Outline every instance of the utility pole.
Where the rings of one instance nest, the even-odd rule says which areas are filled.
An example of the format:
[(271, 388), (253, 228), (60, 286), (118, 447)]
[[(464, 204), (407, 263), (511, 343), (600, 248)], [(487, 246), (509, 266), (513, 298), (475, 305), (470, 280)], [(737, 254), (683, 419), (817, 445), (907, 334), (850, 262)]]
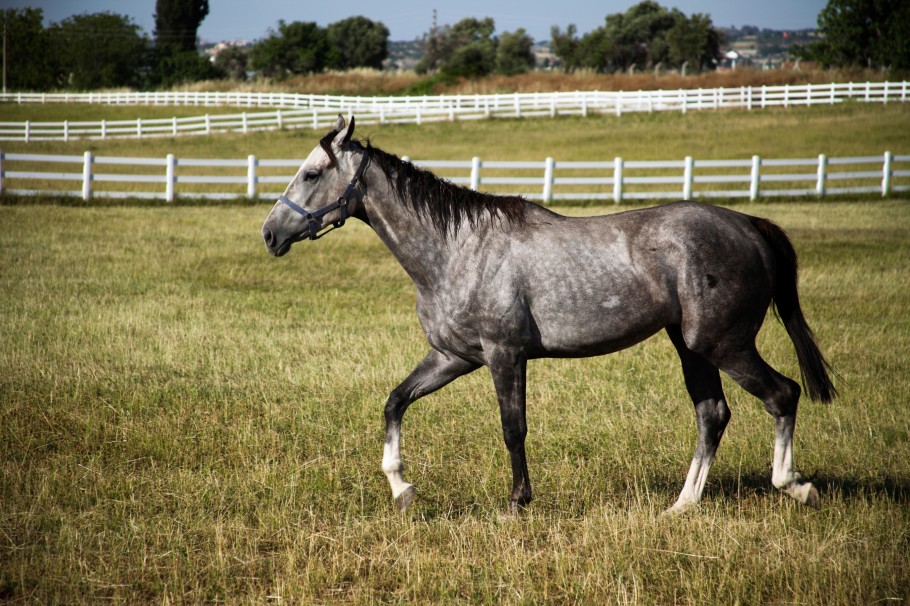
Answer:
[(8, 19), (4, 18), (3, 27), (3, 74), (2, 78), (3, 78), (2, 86), (3, 90), (3, 94), (6, 95), (7, 91), (7, 23)]

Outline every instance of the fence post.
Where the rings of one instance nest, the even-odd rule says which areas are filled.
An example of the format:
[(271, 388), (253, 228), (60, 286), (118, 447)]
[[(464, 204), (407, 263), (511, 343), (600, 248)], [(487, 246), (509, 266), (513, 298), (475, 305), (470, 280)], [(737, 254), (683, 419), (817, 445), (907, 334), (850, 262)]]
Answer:
[(622, 188), (623, 170), (623, 161), (621, 157), (616, 157), (614, 160), (614, 186), (613, 197), (615, 203), (620, 203), (622, 200), (622, 194), (623, 186)]
[(686, 114), (687, 110), (687, 94), (684, 88), (679, 90), (681, 113)]
[(885, 197), (891, 193), (891, 185), (893, 154), (889, 151), (884, 152), (882, 187), (882, 196)]
[(141, 118), (137, 118), (137, 125), (136, 123), (137, 131), (137, 138), (141, 138), (142, 136), (142, 125)]
[(106, 139), (106, 120), (102, 118), (101, 123), (101, 139), (104, 140)]
[(318, 113), (314, 108), (313, 112), (312, 121), (312, 127), (315, 131), (319, 128), (319, 124), (318, 122), (319, 120)]
[(470, 188), (475, 191), (477, 191), (479, 187), (480, 181), (480, 174), (481, 162), (480, 158), (476, 156), (472, 158), (471, 163)]
[(545, 163), (545, 167), (543, 191), (543, 201), (546, 205), (552, 201), (552, 191), (554, 176), (555, 160), (551, 157), (547, 157)]
[(692, 194), (693, 174), (694, 164), (693, 158), (690, 156), (685, 156), (684, 174), (683, 197), (686, 201), (692, 198)]
[(24, 136), (24, 140), (27, 144), (28, 143), (30, 139), (30, 121), (26, 119), (25, 123)]
[(242, 112), (241, 116), (242, 124), (242, 132), (245, 134), (249, 133), (248, 132), (248, 123), (247, 112)]
[(750, 191), (750, 200), (755, 202), (758, 198), (760, 193), (760, 170), (761, 160), (759, 155), (753, 155), (752, 160), (751, 174)]
[(3, 190), (3, 175), (4, 177), (3, 168), (4, 152), (0, 149), (0, 194), (2, 194)]
[(92, 192), (91, 188), (92, 176), (92, 170), (93, 156), (91, 151), (84, 152), (83, 174), (82, 197), (83, 200), (87, 201), (91, 199)]
[(251, 154), (252, 155), (248, 155), (247, 178), (247, 197), (252, 199), (256, 197), (256, 167), (257, 163), (256, 156)]
[(176, 116), (172, 118), (172, 127), (173, 135), (174, 137), (178, 136), (178, 122)]
[(282, 111), (283, 110), (280, 109), (276, 110), (276, 125), (278, 130), (282, 130), (283, 128), (283, 118)]
[(827, 158), (825, 154), (819, 154), (818, 159), (817, 179), (816, 192), (817, 196), (821, 197), (825, 196), (826, 188)]
[(618, 91), (616, 94), (616, 102), (615, 113), (617, 117), (620, 117), (622, 113), (622, 91)]
[(205, 124), (205, 134), (210, 136), (211, 132), (211, 118), (209, 114), (205, 114), (204, 118)]
[(175, 198), (175, 185), (176, 177), (175, 173), (176, 161), (174, 154), (168, 154), (166, 160), (166, 201), (170, 203), (174, 202)]

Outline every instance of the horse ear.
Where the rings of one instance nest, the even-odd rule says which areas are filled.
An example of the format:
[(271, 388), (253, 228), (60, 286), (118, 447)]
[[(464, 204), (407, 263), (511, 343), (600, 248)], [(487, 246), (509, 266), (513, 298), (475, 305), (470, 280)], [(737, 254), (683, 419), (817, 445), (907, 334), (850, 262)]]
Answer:
[(351, 116), (350, 121), (346, 124), (343, 116), (340, 113), (335, 129), (338, 133), (333, 140), (333, 148), (340, 151), (344, 145), (350, 141), (354, 132), (355, 126), (355, 119), (353, 115)]

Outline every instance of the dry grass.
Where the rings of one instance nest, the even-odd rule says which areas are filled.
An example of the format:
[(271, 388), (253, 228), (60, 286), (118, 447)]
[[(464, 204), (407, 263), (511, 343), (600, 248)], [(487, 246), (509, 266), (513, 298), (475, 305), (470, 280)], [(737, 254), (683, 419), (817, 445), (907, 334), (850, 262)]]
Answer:
[(764, 71), (752, 69), (713, 72), (684, 76), (671, 72), (660, 73), (646, 72), (635, 74), (599, 74), (584, 70), (571, 74), (537, 71), (514, 76), (491, 76), (479, 79), (449, 82), (418, 76), (412, 72), (387, 72), (372, 70), (359, 70), (292, 77), (283, 81), (259, 80), (247, 83), (237, 83), (229, 81), (211, 81), (180, 87), (179, 90), (280, 92), (356, 95), (403, 95), (415, 90), (425, 90), (437, 94), (478, 94), (591, 90), (623, 90), (684, 89), (814, 83), (879, 81), (888, 76), (877, 70), (820, 70), (810, 66), (802, 70), (784, 69)]
[[(829, 406), (803, 403), (796, 438), (797, 463), (823, 490), (823, 510), (810, 511), (769, 488), (772, 424), (759, 403), (727, 383), (733, 416), (701, 509), (681, 518), (659, 518), (681, 487), (696, 432), (673, 349), (662, 336), (612, 356), (590, 360), (539, 360), (530, 368), (528, 453), (537, 499), (518, 519), (502, 518), (510, 479), (488, 373), (476, 372), (412, 407), (404, 422), (404, 456), (421, 496), (408, 517), (396, 516), (381, 469), (382, 400), (427, 349), (413, 312), (413, 286), (368, 228), (357, 222), (278, 261), (266, 255), (257, 232), (267, 207), (73, 208), (42, 206), (0, 208), (0, 600), (16, 603), (525, 603), (781, 603), (826, 604), (887, 603), (910, 599), (910, 416), (908, 390), (910, 207), (901, 203), (751, 205), (749, 211), (776, 220), (789, 230), (801, 255), (803, 303), (825, 351), (843, 377), (841, 399)], [(768, 360), (792, 376), (796, 372), (793, 350), (777, 323), (768, 322), (759, 345)]]

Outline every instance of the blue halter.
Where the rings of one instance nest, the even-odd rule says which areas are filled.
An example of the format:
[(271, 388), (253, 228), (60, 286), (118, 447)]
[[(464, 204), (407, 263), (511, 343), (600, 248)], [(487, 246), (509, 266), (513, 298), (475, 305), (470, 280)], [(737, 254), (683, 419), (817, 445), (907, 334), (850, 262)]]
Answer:
[[(342, 227), (349, 216), (348, 209), (348, 201), (362, 176), (369, 161), (369, 151), (365, 149), (360, 165), (342, 195), (333, 203), (311, 212), (291, 200), (284, 195), (279, 196), (279, 201), (283, 203), (304, 217), (307, 222), (307, 227), (298, 239), (298, 241), (306, 239), (315, 240), (325, 235), (330, 231)], [(320, 232), (321, 226), (317, 220), (329, 213), (341, 209), (341, 217), (333, 222), (331, 226)]]

